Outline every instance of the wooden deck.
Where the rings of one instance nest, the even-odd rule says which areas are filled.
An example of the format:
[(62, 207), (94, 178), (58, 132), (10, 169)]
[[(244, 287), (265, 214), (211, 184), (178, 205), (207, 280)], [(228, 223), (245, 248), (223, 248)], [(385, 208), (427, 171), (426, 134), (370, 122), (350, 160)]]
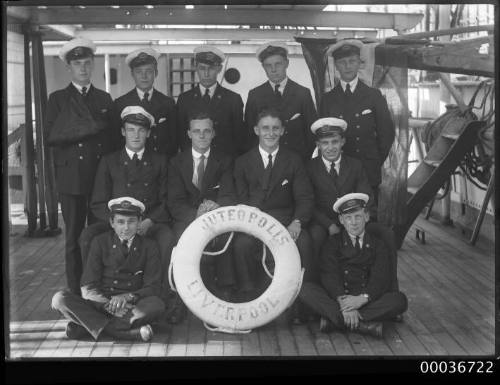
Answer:
[(151, 343), (114, 342), (106, 339), (98, 342), (68, 340), (64, 334), (66, 321), (50, 308), (51, 295), (65, 286), (63, 237), (31, 239), (22, 237), (23, 228), (17, 228), (18, 235), (10, 237), (10, 343), (6, 339), (6, 356), (15, 359), (25, 358), (72, 357), (77, 358), (114, 357), (255, 356), (389, 356), (462, 355), (493, 355), (495, 343), (494, 314), (494, 244), (480, 243), (472, 248), (456, 229), (439, 227), (436, 222), (418, 218), (417, 225), (425, 230), (427, 243), (423, 245), (415, 239), (415, 229), (411, 230), (400, 251), (398, 271), (401, 290), (409, 297), (409, 308), (402, 323), (387, 323), (384, 338), (379, 340), (354, 333), (343, 334), (336, 332), (329, 334), (319, 333), (317, 321), (299, 326), (288, 326), (285, 314), (273, 322), (247, 335), (231, 335), (207, 331), (199, 320), (191, 315), (180, 325), (159, 327)]

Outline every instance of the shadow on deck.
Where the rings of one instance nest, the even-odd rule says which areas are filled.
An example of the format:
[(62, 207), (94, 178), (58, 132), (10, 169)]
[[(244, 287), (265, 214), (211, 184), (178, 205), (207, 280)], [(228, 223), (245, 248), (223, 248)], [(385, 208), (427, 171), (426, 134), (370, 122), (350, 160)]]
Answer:
[(492, 355), (495, 348), (494, 287), (494, 245), (482, 242), (473, 247), (454, 229), (440, 227), (436, 222), (418, 218), (416, 224), (426, 231), (426, 244), (421, 244), (415, 237), (415, 228), (411, 229), (399, 253), (398, 275), (401, 289), (408, 297), (409, 307), (402, 323), (388, 323), (382, 340), (353, 333), (319, 333), (317, 321), (298, 326), (288, 326), (285, 313), (273, 322), (246, 335), (231, 335), (207, 331), (196, 317), (191, 315), (181, 324), (157, 329), (150, 343), (116, 342), (104, 339), (98, 342), (68, 340), (64, 333), (66, 322), (50, 306), (52, 294), (65, 287), (63, 237), (31, 239), (20, 236), (22, 228), (13, 229), (19, 234), (10, 238), (10, 345), (6, 346), (7, 357), (14, 359), (29, 357), (162, 357), (201, 356), (339, 356)]

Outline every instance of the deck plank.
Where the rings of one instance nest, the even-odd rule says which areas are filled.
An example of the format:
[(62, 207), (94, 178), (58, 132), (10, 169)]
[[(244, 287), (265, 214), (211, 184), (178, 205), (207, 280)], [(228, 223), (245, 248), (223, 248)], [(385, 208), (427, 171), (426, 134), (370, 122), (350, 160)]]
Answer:
[(356, 355), (361, 356), (368, 356), (374, 354), (364, 335), (359, 333), (353, 332), (347, 332), (347, 338), (351, 345)]
[(318, 355), (323, 356), (336, 356), (336, 351), (328, 335), (324, 333), (319, 332), (319, 322), (309, 322), (308, 327), (311, 334), (314, 345), (317, 351)]
[(275, 321), (269, 325), (266, 325), (258, 329), (259, 340), (261, 351), (262, 356), (279, 356), (280, 352), (279, 347), (275, 326)]
[(355, 351), (348, 338), (346, 334), (336, 331), (329, 334), (330, 339), (338, 355), (347, 355), (352, 356), (356, 355)]
[(187, 348), (188, 335), (189, 325), (188, 320), (190, 316), (191, 318), (191, 314), (188, 310), (188, 313), (184, 320), (180, 324), (172, 325), (171, 332), (167, 349), (166, 355), (170, 357), (182, 357), (186, 356)]
[(286, 327), (277, 327), (276, 332), (280, 353), (281, 356), (294, 356), (298, 355), (298, 351), (296, 345), (295, 339), (293, 335), (290, 330)]
[(259, 338), (259, 331), (255, 330), (250, 333), (241, 335), (241, 339), (242, 353), (243, 356), (251, 356), (256, 357), (261, 355), (261, 352)]
[(186, 356), (205, 356), (206, 338), (206, 330), (201, 320), (198, 319), (193, 315), (190, 319), (188, 342)]
[(299, 356), (314, 356), (318, 355), (318, 352), (313, 341), (313, 337), (308, 329), (307, 325), (294, 325), (290, 327), (296, 343), (297, 348)]

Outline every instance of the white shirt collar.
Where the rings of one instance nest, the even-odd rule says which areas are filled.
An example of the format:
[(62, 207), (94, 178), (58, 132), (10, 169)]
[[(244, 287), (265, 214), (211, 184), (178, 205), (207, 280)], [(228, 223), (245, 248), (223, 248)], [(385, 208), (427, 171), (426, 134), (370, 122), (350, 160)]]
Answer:
[[(358, 83), (358, 76), (356, 76), (353, 80), (349, 82), (350, 86), (350, 89), (353, 94)], [(345, 93), (345, 91), (347, 82), (346, 82), (341, 79), (340, 81), (341, 85), (342, 88)]]
[(152, 97), (153, 91), (153, 86), (150, 90), (144, 91), (143, 91), (136, 87), (136, 89), (139, 99), (142, 101), (144, 97), (145, 92), (148, 92), (148, 101), (150, 101)]
[[(136, 152), (132, 151), (125, 146), (125, 149), (130, 159), (132, 160), (135, 153)], [(143, 148), (143, 149), (136, 153), (138, 157), (140, 161), (141, 160), (145, 150), (145, 148)]]
[[(201, 156), (202, 154), (197, 151), (193, 148), (191, 148), (192, 150), (192, 155), (194, 159), (198, 160)], [(210, 148), (203, 154), (205, 157), (206, 160), (209, 157), (210, 153)]]
[[(130, 249), (132, 243), (135, 237), (135, 234), (134, 236), (127, 240), (127, 247)], [(120, 244), (122, 244), (124, 240), (125, 239), (120, 239), (122, 238), (118, 237), (120, 241)]]
[(340, 169), (341, 154), (337, 160), (338, 161), (332, 162), (331, 162), (326, 159), (322, 156), (321, 157), (322, 160), (328, 172), (330, 171), (331, 164), (333, 163), (338, 174)]
[[(218, 82), (217, 82), (212, 85), (212, 86), (208, 88), (210, 97), (211, 98), (212, 98), (214, 94), (218, 84)], [(207, 88), (205, 87), (200, 83), (199, 82), (199, 87), (201, 95), (202, 96), (204, 96), (205, 92), (205, 91)]]
[[(259, 151), (264, 163), (264, 167), (268, 167), (267, 166), (269, 159), (268, 160), (269, 153), (266, 151), (259, 145), (258, 147)], [(271, 153), (272, 157), (273, 165), (275, 162), (276, 156), (279, 149), (279, 146)]]
[[(359, 241), (361, 249), (363, 246), (365, 231), (359, 235)], [(349, 236), (351, 240), (353, 247), (355, 244), (356, 236), (354, 236), (348, 233)]]
[(74, 82), (72, 82), (73, 86), (80, 92), (78, 93), (82, 93), (82, 88), (85, 87), (86, 87), (86, 91), (88, 92), (91, 86), (91, 85), (90, 81), (87, 85), (82, 86), (77, 84)]
[[(286, 76), (283, 81), (279, 83), (279, 89), (280, 93), (283, 95), (284, 90), (287, 83), (288, 79)], [(269, 84), (270, 84), (274, 92), (275, 88), (275, 87), (278, 83), (273, 83), (273, 82), (269, 80)]]

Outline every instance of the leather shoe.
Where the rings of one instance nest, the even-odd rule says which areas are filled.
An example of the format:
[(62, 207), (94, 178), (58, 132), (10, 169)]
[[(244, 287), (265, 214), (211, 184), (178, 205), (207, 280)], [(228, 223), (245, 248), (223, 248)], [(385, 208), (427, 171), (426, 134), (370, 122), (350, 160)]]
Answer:
[(334, 326), (332, 322), (326, 318), (322, 317), (320, 319), (319, 330), (320, 332), (325, 333), (329, 333), (333, 331), (334, 330)]
[(139, 333), (142, 340), (142, 341), (147, 342), (151, 340), (153, 336), (153, 331), (152, 327), (148, 324), (145, 325), (144, 325), (139, 329)]
[(374, 337), (381, 338), (383, 337), (383, 323), (381, 322), (370, 322), (360, 321), (359, 324), (357, 331), (361, 333), (370, 335)]
[(67, 338), (72, 339), (78, 340), (86, 338), (90, 336), (90, 333), (82, 326), (74, 322), (70, 321), (67, 325), (65, 331)]

